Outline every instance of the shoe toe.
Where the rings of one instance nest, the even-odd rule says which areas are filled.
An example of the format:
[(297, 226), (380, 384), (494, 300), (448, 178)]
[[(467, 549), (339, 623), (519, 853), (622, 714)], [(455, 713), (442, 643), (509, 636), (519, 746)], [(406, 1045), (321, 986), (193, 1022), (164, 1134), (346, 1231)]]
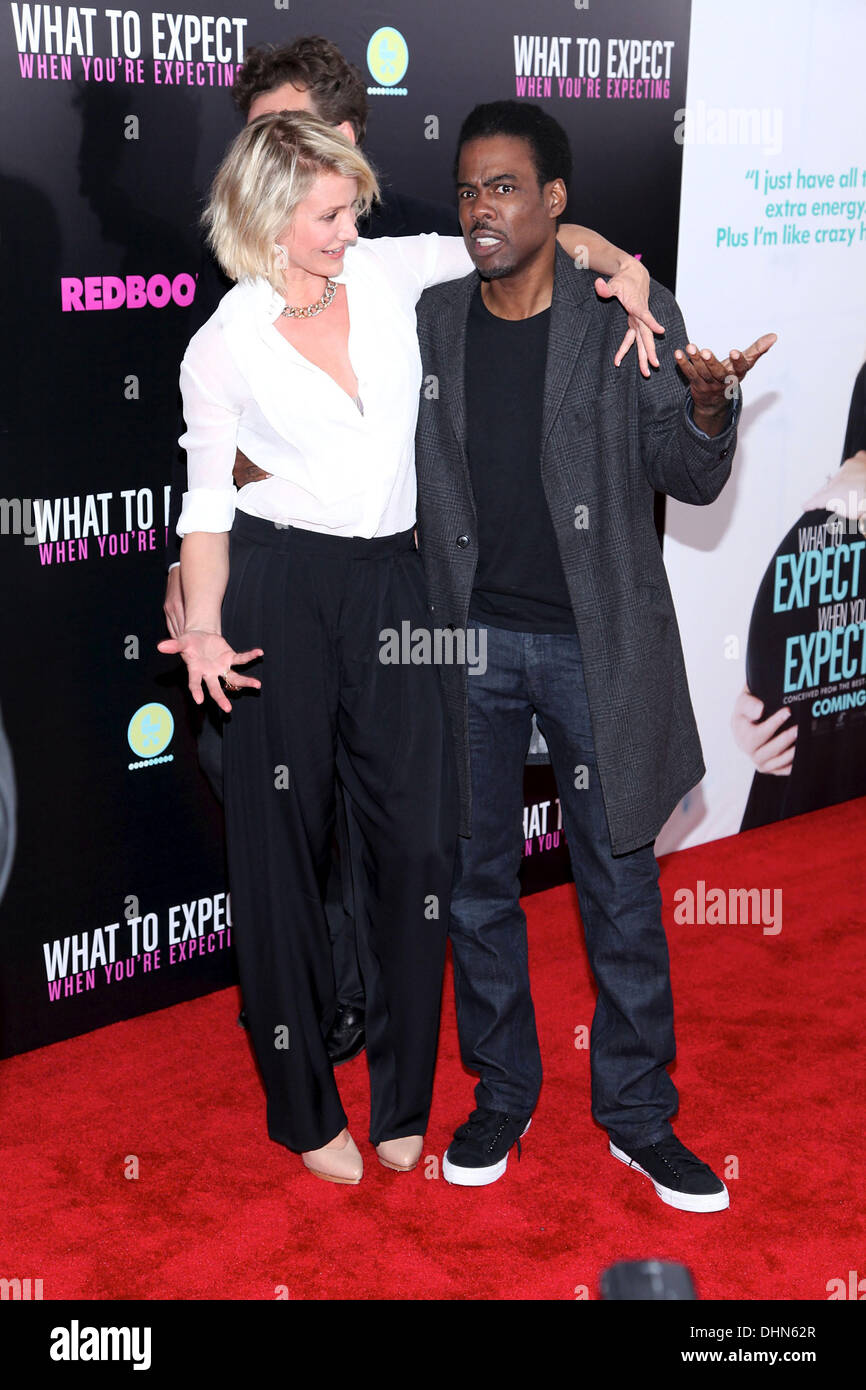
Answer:
[(381, 1142), (376, 1147), (377, 1156), (384, 1167), (397, 1171), (410, 1171), (418, 1164), (423, 1146), (423, 1136), (415, 1135)]
[(363, 1159), (352, 1138), (348, 1134), (346, 1144), (341, 1148), (326, 1146), (316, 1150), (304, 1152), (301, 1157), (305, 1165), (314, 1175), (328, 1181), (354, 1185), (359, 1183), (363, 1175)]

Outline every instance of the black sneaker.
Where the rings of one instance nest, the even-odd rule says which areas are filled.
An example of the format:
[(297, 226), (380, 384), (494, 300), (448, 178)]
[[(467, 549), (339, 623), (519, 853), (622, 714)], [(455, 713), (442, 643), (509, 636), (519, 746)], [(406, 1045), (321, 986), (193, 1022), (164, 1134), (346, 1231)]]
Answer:
[(614, 1157), (650, 1179), (659, 1198), (665, 1203), (679, 1210), (695, 1212), (721, 1211), (729, 1206), (729, 1194), (725, 1185), (710, 1168), (685, 1147), (673, 1134), (656, 1143), (625, 1152), (610, 1141), (610, 1151)]
[(532, 1119), (516, 1119), (508, 1114), (479, 1108), (473, 1111), (467, 1122), (457, 1129), (443, 1159), (443, 1176), (451, 1184), (475, 1187), (493, 1183), (505, 1173), (510, 1149), (516, 1142), (519, 1156), (521, 1151), (520, 1139), (528, 1129)]

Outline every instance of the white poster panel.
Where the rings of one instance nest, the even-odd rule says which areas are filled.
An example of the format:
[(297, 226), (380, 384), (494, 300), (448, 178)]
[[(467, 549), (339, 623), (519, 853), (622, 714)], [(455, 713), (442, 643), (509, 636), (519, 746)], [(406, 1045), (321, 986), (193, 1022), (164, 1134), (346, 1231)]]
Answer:
[[(687, 100), (673, 136), (684, 143), (683, 187), (676, 294), (694, 341), (722, 358), (771, 330), (779, 341), (745, 379), (744, 412), (731, 479), (716, 502), (702, 509), (668, 500), (665, 551), (707, 768), (705, 780), (678, 808), (658, 838), (658, 854), (866, 793), (866, 682), (866, 545), (856, 517), (866, 503), (866, 373), (852, 407), (855, 382), (866, 358), (866, 83), (863, 78), (866, 14), (864, 0), (737, 0), (720, 7), (711, 0), (693, 0)], [(758, 689), (752, 702), (744, 694), (749, 678)], [(840, 477), (842, 457), (854, 458)]]

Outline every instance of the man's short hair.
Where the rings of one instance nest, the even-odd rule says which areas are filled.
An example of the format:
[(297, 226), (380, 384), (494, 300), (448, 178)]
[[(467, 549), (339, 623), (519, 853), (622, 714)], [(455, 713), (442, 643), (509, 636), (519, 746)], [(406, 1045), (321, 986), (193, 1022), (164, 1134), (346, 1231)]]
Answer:
[(282, 274), (277, 264), (275, 242), (321, 174), (330, 172), (357, 180), (356, 214), (365, 212), (379, 192), (376, 177), (360, 150), (348, 138), (317, 116), (305, 111), (273, 113), (261, 116), (245, 126), (232, 143), (215, 176), (203, 218), (209, 244), (223, 269), (234, 280), (265, 277), (280, 294), (284, 291)]
[(453, 173), (456, 180), (462, 146), (471, 140), (499, 136), (523, 138), (529, 144), (540, 188), (558, 178), (562, 179), (568, 189), (572, 171), (572, 158), (568, 137), (562, 126), (551, 116), (535, 103), (512, 100), (500, 100), (476, 106), (464, 120), (459, 134)]
[(257, 96), (289, 83), (310, 93), (316, 114), (333, 127), (347, 121), (352, 125), (358, 144), (365, 135), (368, 108), (365, 83), (360, 69), (347, 61), (335, 44), (320, 36), (304, 36), (289, 44), (265, 44), (248, 49), (243, 64), (236, 74), (233, 86), (233, 100), (244, 116), (248, 116), (251, 105)]

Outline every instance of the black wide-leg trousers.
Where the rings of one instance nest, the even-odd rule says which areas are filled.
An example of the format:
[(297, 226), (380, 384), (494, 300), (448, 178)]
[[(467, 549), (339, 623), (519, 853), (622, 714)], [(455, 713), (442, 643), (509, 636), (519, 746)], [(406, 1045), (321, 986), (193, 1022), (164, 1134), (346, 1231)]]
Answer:
[(366, 1039), (371, 1091), (370, 1142), (424, 1133), (430, 1108), (457, 827), (457, 789), (438, 667), (389, 660), (388, 630), (430, 628), (422, 565), (411, 531), (376, 539), (334, 536), (275, 524), (237, 511), (230, 538), (230, 574), (223, 605), (223, 634), (237, 652), (261, 646), (264, 657), (243, 669), (261, 680), (261, 689), (237, 694), (224, 733), (224, 786), (229, 874), (236, 950), (250, 1034), (266, 1093), (269, 1136), (297, 1152), (322, 1147), (347, 1124), (324, 1041), (335, 1010), (333, 967), (324, 901), (339, 776), (351, 808), (352, 857), (363, 873), (357, 920), (359, 954), (366, 994)]

